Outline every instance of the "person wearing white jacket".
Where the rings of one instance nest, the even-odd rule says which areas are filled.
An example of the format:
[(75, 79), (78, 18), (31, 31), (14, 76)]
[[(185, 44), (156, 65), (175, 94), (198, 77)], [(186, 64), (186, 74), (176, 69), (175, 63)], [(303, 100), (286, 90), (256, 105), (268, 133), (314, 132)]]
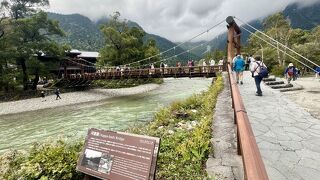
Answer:
[(260, 56), (256, 56), (258, 57), (255, 57), (255, 61), (252, 64), (250, 71), (252, 72), (252, 76), (254, 77), (257, 90), (256, 95), (257, 96), (262, 96), (262, 93), (260, 85), (263, 78), (259, 74), (261, 65), (262, 66), (266, 67), (266, 66), (261, 60)]

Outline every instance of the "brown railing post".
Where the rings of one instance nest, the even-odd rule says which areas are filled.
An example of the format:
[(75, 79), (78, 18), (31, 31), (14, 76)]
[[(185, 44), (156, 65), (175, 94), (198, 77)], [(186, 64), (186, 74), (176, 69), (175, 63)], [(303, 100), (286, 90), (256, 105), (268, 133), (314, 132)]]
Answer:
[(235, 118), (237, 121), (237, 142), (238, 154), (243, 156), (242, 157), (244, 169), (244, 178), (249, 179), (268, 180), (268, 176), (263, 162), (251, 127), (240, 93), (238, 86), (234, 82), (234, 78), (233, 78), (230, 65), (228, 65), (228, 70), (230, 82), (231, 91), (234, 104), (234, 108)]

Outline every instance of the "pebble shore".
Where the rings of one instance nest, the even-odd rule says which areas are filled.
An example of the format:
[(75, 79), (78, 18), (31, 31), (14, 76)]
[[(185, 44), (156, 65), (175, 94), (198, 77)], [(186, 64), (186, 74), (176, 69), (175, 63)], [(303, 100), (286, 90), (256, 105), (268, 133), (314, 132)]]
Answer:
[(56, 100), (56, 95), (49, 95), (44, 98), (38, 97), (40, 98), (35, 98), (23, 100), (8, 102), (0, 103), (0, 115), (3, 115), (19, 113), (44, 109), (64, 106), (82, 103), (89, 102), (99, 101), (114, 97), (124, 96), (144, 93), (156, 89), (161, 85), (155, 84), (147, 84), (134, 87), (130, 88), (112, 89), (93, 89), (86, 91), (82, 91), (66, 93), (60, 93), (61, 99)]

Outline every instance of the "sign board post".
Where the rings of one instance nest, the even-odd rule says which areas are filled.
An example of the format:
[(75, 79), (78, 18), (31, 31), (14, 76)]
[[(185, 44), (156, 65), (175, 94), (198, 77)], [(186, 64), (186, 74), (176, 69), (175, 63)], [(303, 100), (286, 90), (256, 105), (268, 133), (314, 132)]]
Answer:
[(131, 134), (120, 132), (108, 131), (91, 128), (88, 132), (83, 150), (80, 156), (77, 166), (77, 170), (94, 177), (102, 179), (108, 179), (112, 180), (115, 179), (119, 180), (130, 179), (137, 179), (145, 180), (154, 179), (156, 166), (156, 161), (159, 149), (160, 139), (152, 137)]

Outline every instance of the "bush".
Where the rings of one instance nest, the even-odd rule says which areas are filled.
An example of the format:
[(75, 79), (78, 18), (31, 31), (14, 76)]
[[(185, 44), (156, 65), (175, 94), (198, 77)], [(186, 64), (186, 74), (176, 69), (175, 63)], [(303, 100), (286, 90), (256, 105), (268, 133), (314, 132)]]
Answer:
[(283, 66), (273, 66), (271, 70), (271, 74), (272, 74), (278, 77), (282, 77), (284, 74), (285, 67)]
[(76, 171), (76, 166), (79, 155), (83, 145), (80, 141), (71, 145), (67, 145), (65, 141), (59, 140), (58, 142), (54, 143), (36, 144), (38, 143), (33, 144), (27, 155), (23, 153), (15, 151), (10, 152), (1, 156), (0, 157), (0, 179), (16, 180), (17, 179), (80, 179), (84, 176), (82, 174)]
[[(223, 87), (223, 81), (221, 77), (219, 77), (213, 86), (210, 87), (209, 90), (198, 95), (194, 95), (186, 100), (181, 102), (175, 102), (169, 107), (163, 109), (156, 114), (154, 120), (146, 126), (136, 127), (130, 130), (130, 132), (141, 134), (146, 134), (150, 136), (161, 137), (161, 143), (157, 166), (157, 179), (202, 179), (207, 176), (204, 168), (203, 168), (210, 152), (212, 151), (210, 144), (211, 134), (211, 127), (212, 117), (216, 102), (217, 96)], [(187, 116), (179, 117), (176, 116), (177, 111), (182, 114), (187, 114)]]
[[(202, 179), (207, 176), (204, 167), (205, 163), (211, 150), (211, 127), (212, 117), (216, 102), (217, 96), (223, 87), (223, 79), (220, 77), (216, 80), (214, 85), (210, 87), (208, 91), (191, 97), (184, 101), (173, 103), (170, 107), (160, 110), (155, 116), (154, 120), (147, 125), (144, 124), (139, 127), (128, 129), (128, 132), (153, 136), (161, 138), (161, 142), (157, 165), (157, 179)], [(83, 147), (83, 141), (80, 140), (68, 145), (65, 141), (61, 140), (55, 143), (34, 144), (28, 153), (22, 153), (17, 151), (13, 151), (0, 156), (0, 179), (7, 179), (9, 180), (22, 179), (83, 179), (83, 174), (76, 171), (76, 166), (80, 151)], [(187, 115), (185, 116), (177, 116), (178, 113)]]
[(153, 83), (159, 84), (163, 83), (163, 79), (159, 78), (160, 79), (153, 78), (149, 78), (151, 79), (127, 79), (109, 80), (95, 80), (93, 83), (94, 86), (97, 87), (108, 88), (106, 89), (114, 88), (112, 89), (119, 88), (127, 88), (136, 86), (144, 84)]

